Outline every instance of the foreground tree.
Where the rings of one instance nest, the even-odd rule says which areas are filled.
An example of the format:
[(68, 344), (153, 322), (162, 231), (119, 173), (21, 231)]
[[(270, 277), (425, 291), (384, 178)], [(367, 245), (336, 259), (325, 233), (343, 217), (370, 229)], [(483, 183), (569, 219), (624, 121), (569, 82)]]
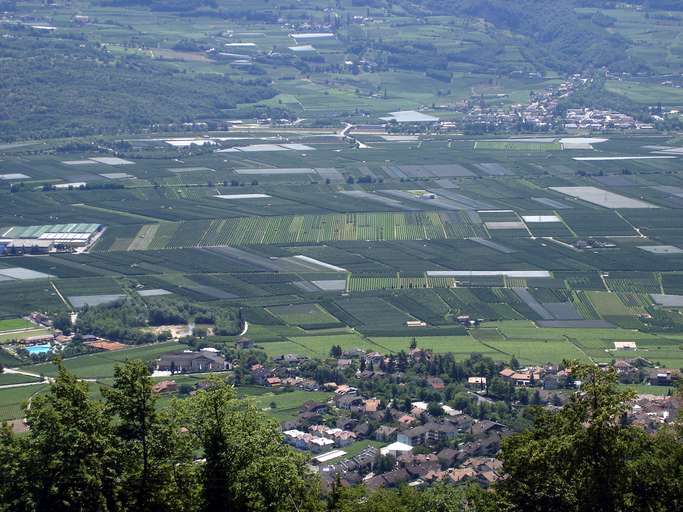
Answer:
[(166, 412), (157, 412), (157, 395), (153, 389), (153, 383), (147, 367), (141, 360), (128, 362), (115, 368), (113, 387), (103, 389), (107, 411), (114, 419), (114, 429), (119, 456), (121, 495), (127, 509), (144, 512), (148, 511), (173, 510), (183, 511), (192, 510), (197, 491), (189, 436), (184, 435), (179, 424)]
[(381, 489), (368, 494), (362, 486), (351, 488), (345, 488), (338, 482), (333, 485), (328, 504), (328, 512), (495, 512), (499, 510), (494, 494), (487, 492), (475, 484), (459, 486), (443, 483), (438, 483), (423, 490), (418, 490), (404, 486), (398, 489)]
[(673, 431), (654, 436), (649, 435), (639, 428), (624, 425), (624, 418), (633, 397), (632, 392), (619, 392), (616, 387), (616, 375), (612, 370), (606, 371), (594, 366), (573, 365), (571, 369), (573, 378), (581, 382), (581, 388), (558, 414), (536, 409), (534, 427), (503, 441), (501, 456), (507, 476), (499, 485), (497, 490), (503, 508), (512, 511), (574, 511), (579, 512), (656, 511), (681, 510), (683, 453), (680, 431)]
[(205, 460), (202, 471), (203, 497), (203, 510), (212, 511), (271, 512), (308, 511), (319, 510), (321, 506), (317, 482), (306, 469), (305, 457), (296, 453), (282, 442), (277, 423), (266, 417), (249, 401), (238, 399), (233, 387), (214, 377), (206, 389), (183, 401), (177, 401), (173, 407), (182, 412), (185, 425), (203, 452)]
[(86, 384), (79, 381), (59, 363), (57, 377), (46, 394), (35, 397), (26, 413), (31, 435), (8, 442), (16, 455), (19, 451), (22, 467), (10, 468), (19, 480), (14, 492), (19, 502), (14, 510), (59, 511), (104, 511), (117, 509), (116, 492), (115, 452), (111, 442), (111, 429), (102, 404), (90, 399)]
[(27, 462), (27, 454), (17, 437), (13, 435), (8, 425), (0, 425), (0, 512), (11, 512), (28, 510), (28, 504), (25, 504), (25, 497), (29, 496), (29, 483), (24, 468)]

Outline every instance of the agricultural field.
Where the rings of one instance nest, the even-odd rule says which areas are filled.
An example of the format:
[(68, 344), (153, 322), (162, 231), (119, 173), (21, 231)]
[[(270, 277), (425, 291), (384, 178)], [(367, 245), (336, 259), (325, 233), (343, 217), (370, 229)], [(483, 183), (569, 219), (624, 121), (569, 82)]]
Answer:
[(0, 421), (14, 419), (22, 417), (23, 406), (31, 397), (45, 391), (48, 385), (40, 385), (33, 385), (0, 390)]
[[(469, 16), (425, 17), (423, 24), (408, 24), (399, 4), (383, 9), (338, 2), (351, 16), (381, 15), (385, 22), (369, 24), (361, 35), (357, 26), (341, 26), (336, 36), (314, 41), (296, 40), (282, 24), (263, 20), (224, 19), (215, 24), (203, 16), (179, 17), (171, 11), (158, 14), (165, 23), (150, 23), (146, 8), (93, 5), (80, 1), (68, 6), (27, 4), (49, 16), (70, 45), (79, 35), (98, 44), (91, 62), (102, 62), (100, 51), (150, 64), (151, 76), (163, 76), (171, 68), (178, 91), (190, 75), (197, 79), (192, 105), (203, 115), (217, 110), (242, 123), (199, 125), (190, 132), (179, 125), (161, 132), (91, 126), (94, 132), (70, 133), (58, 119), (27, 142), (0, 146), (0, 235), (23, 233), (29, 226), (102, 225), (91, 249), (49, 254), (0, 254), (0, 362), (8, 367), (22, 365), (38, 374), (55, 375), (53, 365), (16, 359), (7, 350), (15, 341), (50, 332), (20, 319), (31, 312), (70, 313), (119, 299), (138, 300), (148, 308), (176, 300), (235, 310), (250, 324), (247, 334), (268, 357), (296, 354), (323, 360), (336, 346), (397, 354), (412, 344), (461, 359), (478, 352), (504, 362), (514, 356), (524, 364), (559, 363), (565, 359), (604, 362), (635, 355), (613, 351), (613, 341), (634, 340), (639, 344), (636, 356), (676, 368), (683, 366), (683, 298), (683, 170), (681, 137), (655, 132), (601, 134), (599, 143), (587, 133), (514, 136), (454, 132), (425, 134), (423, 129), (397, 126), (386, 132), (344, 129), (344, 122), (373, 126), (389, 115), (459, 121), (463, 114), (450, 107), (464, 101), (503, 107), (527, 101), (530, 91), (562, 83), (566, 74), (549, 69), (541, 77), (512, 76), (512, 70), (535, 67), (512, 41), (503, 50), (488, 46), (494, 26), (474, 24)], [(653, 38), (644, 57), (662, 71), (680, 61), (679, 47), (663, 41), (679, 28), (675, 20), (652, 24), (633, 8), (599, 9), (615, 20), (613, 30), (627, 38)], [(114, 365), (129, 358), (152, 359), (187, 346), (172, 342), (68, 358), (64, 364), (81, 378), (110, 380)], [(680, 105), (679, 88), (634, 78), (609, 79), (604, 87), (644, 108), (660, 102), (669, 109)], [(344, 69), (348, 47), (366, 38), (381, 38), (392, 63), (386, 70)], [(394, 49), (404, 46), (442, 56), (466, 53), (467, 59), (434, 64), (434, 69), (413, 69), (398, 62)], [(278, 419), (289, 418), (303, 396), (280, 394), (257, 399), (264, 409), (274, 400)], [(307, 0), (278, 12), (284, 16), (322, 16)], [(229, 98), (215, 98), (209, 76), (230, 76)], [(71, 10), (87, 5), (96, 23), (74, 26)], [(208, 336), (207, 343), (229, 348), (235, 336)], [(195, 119), (178, 98), (168, 101), (186, 119)], [(293, 121), (271, 126), (256, 120), (287, 115)], [(208, 55), (208, 48), (223, 48), (242, 57)], [(253, 73), (235, 59), (259, 62)], [(15, 415), (20, 398), (6, 398)], [(502, 60), (510, 73), (492, 73)], [(270, 53), (283, 55), (281, 63), (272, 63)], [(269, 86), (254, 85), (258, 73)], [(239, 98), (233, 88), (254, 93)], [(130, 69), (132, 84), (143, 79)], [(482, 48), (487, 62), (475, 62)], [(51, 63), (51, 49), (40, 50)], [(199, 50), (178, 49), (191, 43)]]

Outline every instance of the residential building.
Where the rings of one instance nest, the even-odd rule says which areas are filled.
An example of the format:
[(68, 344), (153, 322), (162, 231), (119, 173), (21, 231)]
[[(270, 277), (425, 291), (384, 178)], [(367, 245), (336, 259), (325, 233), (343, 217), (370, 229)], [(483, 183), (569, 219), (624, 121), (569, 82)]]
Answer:
[(157, 365), (157, 369), (161, 371), (170, 371), (174, 373), (190, 373), (220, 371), (225, 370), (227, 366), (224, 358), (217, 354), (209, 352), (188, 352), (190, 351), (163, 355), (158, 361)]

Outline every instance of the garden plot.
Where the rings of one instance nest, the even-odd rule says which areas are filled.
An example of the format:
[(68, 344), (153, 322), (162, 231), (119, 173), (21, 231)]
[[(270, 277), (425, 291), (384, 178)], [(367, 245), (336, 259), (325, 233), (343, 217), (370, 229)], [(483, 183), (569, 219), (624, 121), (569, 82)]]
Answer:
[(585, 138), (577, 137), (575, 138), (563, 138), (559, 140), (559, 143), (563, 145), (563, 149), (568, 150), (593, 150), (593, 144), (598, 144), (603, 143), (608, 141), (608, 139), (602, 138)]
[(265, 257), (241, 249), (230, 247), (217, 247), (202, 249), (201, 250), (224, 257), (229, 260), (234, 260), (251, 265), (257, 268), (268, 270), (278, 271), (283, 270), (282, 266), (275, 260), (271, 260)]
[(448, 210), (459, 210), (464, 209), (463, 205), (447, 198), (440, 198), (436, 192), (418, 191), (392, 190), (381, 190), (380, 193), (393, 196), (413, 202), (416, 202), (430, 206)]
[(8, 268), (0, 269), (0, 278), (3, 277), (9, 279), (20, 280), (24, 280), (45, 279), (55, 277), (51, 275), (46, 273), (45, 273), (20, 267), (12, 267)]
[(488, 230), (526, 230), (526, 226), (524, 222), (518, 221), (492, 221), (490, 222), (485, 222), (484, 224)]
[(467, 239), (474, 242), (500, 252), (504, 254), (508, 254), (517, 252), (516, 249), (509, 248), (499, 243), (489, 240), (477, 237)]
[(609, 187), (633, 187), (638, 185), (631, 176), (619, 175), (606, 175), (604, 176), (597, 176), (593, 178), (593, 179), (601, 184), (601, 185)]
[(539, 327), (567, 329), (573, 328), (580, 329), (613, 329), (614, 325), (604, 320), (541, 320), (536, 322)]
[(218, 288), (207, 285), (196, 285), (188, 286), (188, 290), (189, 289), (202, 294), (208, 297), (221, 300), (226, 299), (231, 299), (239, 297), (234, 294), (225, 291)]
[(436, 189), (434, 193), (438, 193), (441, 196), (449, 199), (457, 203), (463, 207), (463, 209), (475, 209), (473, 210), (490, 208), (493, 206), (488, 203), (482, 201), (476, 200), (462, 194), (455, 192), (451, 190), (443, 189)]
[(406, 205), (397, 200), (381, 196), (375, 193), (358, 190), (354, 190), (350, 191), (341, 191), (338, 193), (360, 199), (376, 202), (399, 209), (408, 210), (418, 210), (418, 208)]
[(311, 283), (318, 288), (323, 291), (344, 291), (346, 288), (346, 280), (316, 280)]
[(553, 199), (547, 198), (532, 197), (531, 200), (548, 207), (556, 209), (569, 209), (573, 207), (563, 203), (559, 201)]
[(61, 163), (65, 165), (71, 166), (90, 165), (95, 165), (98, 163), (92, 160), (73, 160), (71, 161), (62, 161)]
[(674, 159), (678, 157), (674, 156), (618, 156), (608, 157), (574, 157), (573, 159), (576, 161), (614, 161), (637, 160), (662, 159)]
[(336, 34), (327, 32), (321, 33), (293, 33), (288, 35), (296, 40), (320, 39), (325, 39), (334, 38)]
[(311, 293), (318, 292), (319, 290), (314, 284), (309, 281), (293, 281), (292, 284), (301, 290), (305, 292)]
[(540, 317), (542, 321), (583, 321), (583, 318), (572, 302), (540, 302), (530, 293), (528, 289), (522, 288), (513, 288), (514, 293), (532, 310)]
[(675, 196), (683, 198), (683, 187), (673, 186), (654, 186), (650, 187), (661, 192)]
[(8, 174), (0, 174), (0, 180), (6, 181), (19, 180), (26, 179), (30, 179), (30, 176), (20, 173), (10, 173)]
[(565, 302), (551, 303), (543, 302), (542, 305), (556, 320), (566, 321), (573, 320), (583, 320), (583, 318), (576, 308), (574, 304), (569, 302)]
[(414, 142), (419, 141), (419, 136), (415, 135), (381, 135), (382, 139), (389, 142)]
[(316, 149), (312, 147), (304, 144), (296, 143), (288, 143), (286, 144), (281, 144), (280, 146), (288, 150), (302, 151), (306, 151), (312, 150)]
[(611, 209), (634, 208), (659, 208), (656, 205), (597, 188), (597, 187), (588, 186), (584, 187), (550, 187), (551, 190), (600, 206)]
[(663, 148), (656, 151), (655, 152), (659, 154), (678, 155), (682, 155), (683, 157), (683, 147), (665, 147), (667, 148)]
[(444, 165), (405, 165), (399, 166), (400, 170), (407, 176), (412, 177), (435, 177), (439, 178), (446, 177), (467, 177), (476, 176), (473, 172), (458, 164), (446, 164)]
[(336, 318), (329, 313), (318, 304), (295, 304), (293, 305), (271, 306), (266, 309), (268, 311), (289, 325), (304, 325), (327, 324), (335, 324), (339, 322)]
[(554, 320), (555, 316), (530, 293), (527, 289), (523, 288), (513, 288), (513, 292), (532, 310), (543, 320)]
[(394, 330), (404, 328), (407, 321), (417, 319), (379, 297), (360, 297), (337, 300), (336, 304), (354, 319), (363, 325), (378, 329), (390, 329)]
[(492, 176), (503, 176), (514, 175), (514, 173), (506, 168), (500, 164), (496, 163), (482, 163), (475, 166), (486, 174)]
[(670, 146), (656, 145), (646, 145), (641, 147), (643, 147), (643, 149), (646, 149), (654, 151), (663, 151), (672, 149), (676, 149)]
[(317, 50), (311, 45), (298, 45), (294, 46), (288, 47), (289, 50), (292, 51), (296, 53), (305, 52), (314, 52)]
[(482, 277), (503, 276), (511, 278), (548, 278), (553, 277), (549, 271), (541, 270), (502, 270), (484, 271), (462, 270), (440, 270), (438, 271), (427, 271), (426, 274), (429, 277)]
[(536, 152), (555, 151), (559, 151), (563, 149), (562, 143), (554, 142), (538, 142), (531, 139), (520, 139), (516, 140), (506, 139), (501, 140), (477, 141), (474, 144), (474, 150), (494, 150), (517, 151)]
[(638, 246), (639, 249), (643, 250), (652, 254), (661, 255), (674, 255), (683, 254), (683, 249), (675, 246), (669, 245), (652, 245), (650, 246)]
[(660, 306), (666, 307), (683, 308), (683, 295), (661, 294), (651, 294), (650, 296), (655, 303)]
[(242, 169), (234, 169), (234, 172), (241, 175), (275, 175), (298, 174), (315, 174), (316, 170), (312, 168), (244, 168)]
[(334, 168), (317, 168), (316, 171), (321, 178), (325, 180), (330, 180), (330, 182), (343, 182), (344, 178), (342, 174)]
[(182, 173), (203, 172), (216, 172), (215, 170), (210, 168), (204, 167), (181, 167), (177, 168), (168, 168), (167, 171), (174, 173)]
[(398, 123), (418, 123), (422, 122), (433, 123), (438, 122), (440, 118), (415, 111), (399, 111), (395, 112), (390, 112), (389, 116), (379, 118), (386, 121), (395, 121)]
[(163, 142), (174, 147), (189, 147), (193, 145), (214, 145), (218, 143), (214, 140), (210, 139), (198, 138), (192, 138), (188, 139), (168, 139)]
[(557, 223), (562, 222), (560, 218), (555, 215), (529, 215), (527, 216), (521, 216), (525, 223)]
[(322, 271), (347, 272), (347, 269), (330, 264), (324, 262), (304, 255), (295, 255), (297, 256), (290, 257), (278, 258), (278, 262), (286, 262), (293, 263), (294, 267), (298, 267), (310, 271)]
[(258, 199), (269, 198), (273, 197), (267, 194), (257, 193), (251, 194), (225, 194), (213, 196), (216, 198), (230, 200), (253, 199)]
[(117, 179), (129, 179), (134, 178), (134, 176), (127, 173), (100, 173), (99, 175), (105, 178), (114, 180)]
[(439, 186), (438, 187), (450, 189), (451, 188), (459, 188), (459, 185), (451, 179), (447, 178), (440, 178), (435, 180), (434, 179), (434, 183)]
[(170, 295), (173, 293), (169, 291), (162, 289), (147, 289), (145, 290), (138, 290), (137, 292), (140, 296), (145, 297), (154, 297), (161, 296)]
[(125, 295), (121, 294), (104, 294), (102, 295), (94, 295), (72, 296), (67, 297), (68, 301), (77, 309), (81, 309), (86, 306), (96, 306), (111, 303), (125, 298)]
[(134, 165), (134, 162), (116, 157), (93, 157), (88, 160), (107, 165), (113, 166), (130, 165)]
[(241, 146), (218, 150), (216, 152), (220, 153), (235, 152), (239, 153), (242, 152), (272, 152), (289, 151), (293, 150), (298, 151), (312, 151), (316, 148), (302, 144), (251, 144), (253, 145)]
[(229, 153), (252, 152), (269, 152), (288, 151), (287, 149), (279, 145), (275, 144), (253, 144), (253, 145), (234, 147), (223, 149), (216, 150), (217, 153)]

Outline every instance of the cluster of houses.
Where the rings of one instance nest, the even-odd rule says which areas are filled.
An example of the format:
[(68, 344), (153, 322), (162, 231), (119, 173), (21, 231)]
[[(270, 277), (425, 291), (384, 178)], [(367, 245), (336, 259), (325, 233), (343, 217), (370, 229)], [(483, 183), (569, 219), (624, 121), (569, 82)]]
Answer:
[(427, 485), (437, 482), (445, 482), (456, 484), (467, 482), (477, 482), (485, 487), (494, 483), (501, 477), (502, 462), (496, 458), (488, 457), (474, 457), (463, 461), (456, 467), (444, 467), (450, 457), (449, 449), (445, 449), (437, 454), (418, 455), (408, 454), (401, 455), (398, 459), (398, 467), (388, 472), (381, 474), (371, 473), (361, 480), (368, 489), (375, 489), (381, 487), (395, 487), (402, 484), (407, 484), (413, 487)]
[(283, 435), (285, 442), (293, 446), (302, 450), (308, 450), (316, 453), (332, 447), (341, 447), (346, 446), (356, 441), (357, 437), (356, 433), (344, 430), (336, 427), (332, 428), (324, 425), (316, 424), (308, 427), (308, 433), (297, 429), (283, 431)]
[(629, 115), (609, 110), (604, 110), (588, 108), (581, 108), (579, 109), (568, 109), (565, 114), (564, 121), (564, 126), (567, 131), (578, 130), (602, 131), (617, 130), (627, 130), (631, 129), (648, 130), (654, 129), (654, 125), (640, 122)]
[(683, 407), (683, 400), (675, 396), (663, 396), (648, 394), (640, 394), (636, 399), (627, 415), (630, 423), (637, 425), (649, 432), (656, 432), (661, 426), (672, 422), (676, 419), (679, 412)]
[[(454, 483), (469, 481), (488, 486), (501, 477), (501, 462), (496, 458), (502, 439), (511, 432), (506, 425), (485, 419), (480, 419), (443, 403), (419, 401), (404, 402), (372, 396), (347, 383), (317, 381), (300, 371), (307, 359), (292, 353), (241, 368), (249, 383), (273, 388), (277, 393), (296, 388), (313, 391), (325, 390), (331, 394), (329, 400), (322, 402), (308, 401), (303, 404), (295, 417), (280, 424), (285, 443), (311, 454), (311, 468), (319, 473), (324, 483), (330, 486), (339, 479), (345, 485), (364, 483), (368, 488), (391, 487), (404, 484), (418, 486), (440, 481)], [(481, 401), (494, 402), (486, 396), (492, 379), (505, 381), (515, 388), (534, 388), (549, 398), (547, 391), (572, 386), (570, 372), (553, 365), (522, 367), (504, 367), (492, 375), (469, 375), (464, 383), (467, 393)], [(389, 367), (395, 363), (387, 355), (358, 349), (347, 349), (328, 361), (330, 370), (354, 375), (361, 381), (388, 378), (400, 383), (405, 373)], [(158, 368), (180, 373), (230, 370), (237, 361), (229, 361), (214, 348), (163, 355), (158, 362)], [(641, 394), (629, 413), (630, 421), (652, 431), (673, 419), (681, 405), (677, 398)], [(652, 384), (670, 384), (681, 376), (673, 370), (648, 369)], [(428, 362), (434, 356), (428, 351), (415, 347), (405, 354), (411, 365)], [(442, 392), (447, 388), (443, 378), (425, 374), (420, 381), (429, 390)], [(612, 365), (620, 377), (639, 371), (635, 362), (620, 360)], [(168, 380), (156, 383), (155, 392), (177, 392), (176, 382)], [(235, 343), (238, 350), (256, 349), (252, 341), (244, 338)]]
[[(382, 407), (380, 400), (363, 398), (356, 390), (343, 388), (344, 394), (336, 394), (329, 404), (317, 404), (318, 411), (323, 407), (333, 409), (336, 414), (337, 429), (328, 429), (333, 432), (343, 428), (350, 429), (358, 443), (368, 440), (368, 446), (356, 456), (344, 459), (345, 451), (334, 449), (313, 458), (313, 466), (320, 474), (324, 483), (331, 485), (338, 477), (343, 484), (364, 483), (369, 489), (402, 485), (426, 485), (438, 481), (457, 483), (468, 479), (488, 486), (500, 477), (501, 462), (495, 458), (502, 438), (511, 431), (506, 426), (492, 421), (480, 420), (446, 406), (442, 406), (444, 415), (437, 417), (429, 415), (427, 403), (414, 401), (410, 412), (401, 411), (390, 405)], [(297, 419), (284, 425), (305, 424), (313, 407), (307, 403)], [(284, 431), (285, 439), (292, 434), (307, 439), (301, 430)], [(387, 444), (379, 448), (370, 445), (370, 441), (380, 441)], [(324, 431), (328, 427), (312, 426), (314, 432)], [(334, 448), (344, 446), (335, 441)], [(432, 451), (424, 455), (425, 447)], [(315, 446), (309, 450), (318, 452)], [(415, 453), (418, 446), (421, 453)], [(375, 429), (370, 426), (380, 424)]]
[[(320, 386), (333, 392), (331, 399), (324, 403), (310, 401), (303, 404), (296, 418), (281, 424), (285, 442), (295, 447), (313, 453), (311, 467), (319, 473), (324, 483), (331, 486), (338, 478), (344, 485), (363, 483), (369, 488), (398, 486), (402, 484), (425, 485), (438, 481), (457, 482), (469, 480), (488, 485), (499, 479), (501, 463), (495, 458), (502, 438), (511, 431), (505, 425), (491, 421), (477, 419), (441, 403), (439, 415), (430, 414), (430, 404), (418, 401), (412, 402), (408, 411), (392, 402), (386, 404), (381, 400), (364, 396), (357, 388), (345, 384), (325, 383)], [(361, 451), (352, 457), (346, 457), (345, 446), (367, 442)], [(430, 385), (438, 387), (444, 383), (434, 378)], [(422, 454), (426, 446), (432, 453)], [(385, 444), (380, 448), (376, 446), (377, 442)], [(418, 446), (421, 453), (413, 453)]]
[[(559, 102), (568, 97), (579, 87), (585, 84), (588, 79), (576, 74), (556, 87), (549, 86), (537, 91), (531, 91), (527, 104), (500, 105), (496, 104), (490, 105), (472, 98), (467, 104), (463, 121), (465, 125), (486, 126), (488, 131), (503, 131), (516, 130), (521, 126), (527, 129), (543, 131), (550, 129), (556, 124), (557, 118), (556, 112)], [(497, 98), (493, 98), (493, 103), (497, 103)], [(507, 97), (503, 93), (501, 99)]]

